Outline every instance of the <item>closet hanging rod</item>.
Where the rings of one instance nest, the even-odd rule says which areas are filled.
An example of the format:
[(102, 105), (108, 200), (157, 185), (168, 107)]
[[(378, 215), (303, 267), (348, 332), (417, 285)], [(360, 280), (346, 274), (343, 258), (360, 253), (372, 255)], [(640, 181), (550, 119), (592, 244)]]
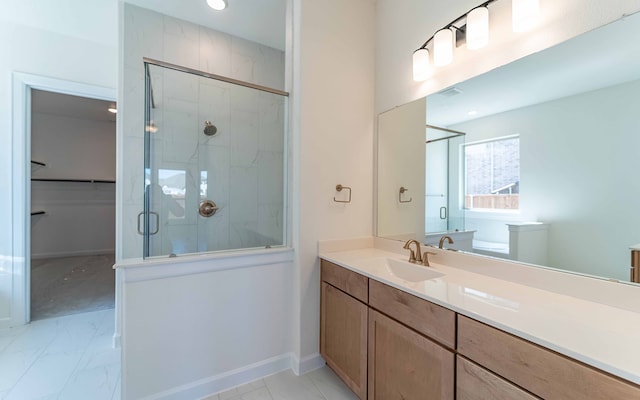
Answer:
[(42, 162), (31, 160), (31, 163), (34, 164), (42, 166), (46, 166), (46, 164)]
[(38, 210), (40, 211), (33, 211), (29, 214), (32, 216), (39, 215), (43, 215), (47, 213), (44, 211)]
[(82, 179), (63, 179), (43, 178), (33, 178), (30, 180), (35, 181), (60, 182), (67, 182), (88, 183), (116, 183), (116, 181), (114, 180), (104, 180)]

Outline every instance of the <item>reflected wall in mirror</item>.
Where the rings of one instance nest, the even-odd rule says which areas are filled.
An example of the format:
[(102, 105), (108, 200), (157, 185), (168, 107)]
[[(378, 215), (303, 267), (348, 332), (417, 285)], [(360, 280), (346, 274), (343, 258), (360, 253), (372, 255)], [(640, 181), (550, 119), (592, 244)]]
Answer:
[[(385, 209), (385, 213), (378, 213), (377, 234), (382, 237), (401, 240), (418, 237), (424, 233), (425, 209), (425, 168), (424, 126), (426, 119), (426, 100), (422, 98), (378, 115), (378, 168), (377, 201), (379, 211)], [(401, 193), (401, 188), (406, 189)]]
[[(474, 233), (470, 251), (624, 281), (629, 280), (630, 247), (640, 242), (640, 182), (634, 175), (640, 168), (640, 54), (632, 40), (626, 38), (640, 37), (640, 14), (635, 14), (538, 53), (534, 54), (429, 96), (426, 100), (426, 122), (430, 124), (466, 133), (464, 144), (458, 144), (449, 149), (449, 201), (449, 214), (464, 216), (464, 230)], [(391, 156), (384, 156), (385, 147), (379, 145), (379, 178), (393, 161)], [(481, 190), (472, 181), (479, 175), (489, 184)], [(383, 203), (378, 202), (378, 220), (388, 212)], [(432, 178), (427, 154), (426, 187)], [(385, 137), (385, 125), (379, 124), (379, 137)], [(383, 227), (378, 225), (378, 234), (385, 237)], [(489, 172), (478, 173), (479, 165)], [(428, 217), (424, 232), (430, 230)]]

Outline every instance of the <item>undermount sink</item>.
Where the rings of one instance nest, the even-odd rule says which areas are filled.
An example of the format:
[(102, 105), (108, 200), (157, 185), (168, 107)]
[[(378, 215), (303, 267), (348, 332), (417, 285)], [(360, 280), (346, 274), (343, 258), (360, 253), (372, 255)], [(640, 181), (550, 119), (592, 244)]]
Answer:
[(403, 280), (411, 282), (418, 282), (438, 278), (444, 276), (443, 274), (423, 265), (418, 265), (395, 259), (389, 258), (377, 258), (372, 260), (370, 266), (378, 270), (377, 272), (390, 275)]

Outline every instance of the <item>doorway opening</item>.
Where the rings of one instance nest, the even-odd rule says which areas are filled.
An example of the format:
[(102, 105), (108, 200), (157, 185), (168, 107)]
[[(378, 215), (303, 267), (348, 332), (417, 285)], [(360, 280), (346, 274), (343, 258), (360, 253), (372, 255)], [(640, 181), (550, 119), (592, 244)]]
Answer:
[(30, 197), (29, 245), (30, 287), (30, 320), (36, 320), (92, 311), (114, 308), (115, 288), (115, 230), (116, 111), (115, 102), (31, 88), (30, 114), (27, 118), (30, 125)]

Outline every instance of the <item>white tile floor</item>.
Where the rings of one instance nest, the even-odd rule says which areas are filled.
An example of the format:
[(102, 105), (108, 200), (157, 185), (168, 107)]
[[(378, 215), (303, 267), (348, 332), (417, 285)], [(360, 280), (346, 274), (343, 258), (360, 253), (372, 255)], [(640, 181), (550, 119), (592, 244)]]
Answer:
[[(120, 400), (120, 350), (111, 348), (114, 325), (114, 310), (110, 309), (36, 321), (22, 327), (0, 331), (0, 400)], [(302, 376), (296, 376), (289, 370), (265, 378), (206, 398), (206, 400), (353, 400), (358, 399), (329, 368), (324, 367)]]
[(297, 376), (288, 370), (216, 395), (207, 397), (202, 400), (357, 400), (357, 396), (346, 387), (346, 385), (326, 366), (302, 376)]
[(28, 325), (12, 329), (0, 330), (0, 400), (31, 400), (120, 399), (120, 350), (111, 348), (114, 325), (114, 310), (112, 309), (35, 321)]

